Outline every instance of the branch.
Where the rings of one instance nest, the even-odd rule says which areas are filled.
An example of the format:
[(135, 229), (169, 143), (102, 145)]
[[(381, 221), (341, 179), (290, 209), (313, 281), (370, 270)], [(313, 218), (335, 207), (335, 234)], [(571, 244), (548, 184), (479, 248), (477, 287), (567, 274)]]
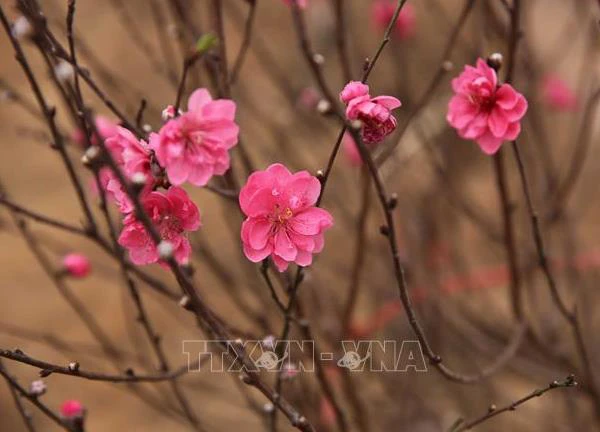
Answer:
[(186, 364), (174, 370), (151, 375), (136, 375), (132, 373), (123, 375), (114, 375), (82, 370), (77, 368), (73, 368), (65, 367), (33, 358), (18, 350), (13, 351), (0, 349), (0, 357), (21, 363), (27, 364), (40, 369), (40, 377), (46, 377), (52, 374), (58, 374), (72, 376), (94, 381), (102, 381), (116, 383), (156, 382), (172, 380), (181, 376), (187, 373), (192, 369), (196, 369), (201, 363), (197, 361), (191, 364)]
[(539, 397), (552, 390), (562, 388), (574, 387), (578, 385), (573, 375), (569, 375), (564, 381), (554, 381), (550, 383), (544, 388), (535, 390), (526, 396), (498, 409), (493, 405), (491, 405), (487, 413), (473, 420), (464, 423), (461, 421), (452, 428), (450, 432), (462, 432), (470, 429), (498, 415), (508, 411), (514, 411), (521, 405), (532, 399)]

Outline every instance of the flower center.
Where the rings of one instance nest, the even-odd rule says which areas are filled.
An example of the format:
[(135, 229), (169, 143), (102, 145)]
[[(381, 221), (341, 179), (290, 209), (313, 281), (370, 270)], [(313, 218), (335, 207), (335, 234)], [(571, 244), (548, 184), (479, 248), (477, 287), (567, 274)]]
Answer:
[(285, 225), (287, 221), (293, 216), (293, 211), (288, 207), (282, 208), (279, 204), (275, 204), (274, 211), (272, 217), (272, 221), (281, 225)]
[(178, 218), (171, 215), (166, 215), (162, 217), (159, 223), (159, 230), (161, 238), (166, 240), (170, 240), (179, 235), (184, 231)]

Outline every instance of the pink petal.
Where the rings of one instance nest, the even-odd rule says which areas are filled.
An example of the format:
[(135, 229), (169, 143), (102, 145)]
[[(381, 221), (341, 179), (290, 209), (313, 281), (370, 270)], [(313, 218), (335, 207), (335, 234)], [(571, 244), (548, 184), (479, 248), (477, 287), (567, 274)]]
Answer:
[(202, 113), (205, 118), (212, 119), (216, 119), (233, 120), (235, 116), (236, 110), (236, 104), (231, 100), (218, 99), (206, 104), (202, 108)]
[(248, 219), (242, 224), (246, 225), (242, 229), (247, 231), (245, 242), (251, 247), (256, 250), (261, 250), (265, 248), (271, 236), (272, 223), (268, 219), (256, 218)]
[(201, 88), (194, 91), (190, 96), (188, 100), (188, 111), (195, 111), (200, 110), (203, 106), (212, 101), (212, 98), (208, 90), (203, 88)]
[(503, 138), (507, 130), (509, 122), (508, 121), (501, 110), (497, 108), (494, 108), (488, 118), (488, 125), (491, 133), (497, 138)]
[(275, 235), (274, 253), (283, 259), (290, 261), (294, 261), (296, 257), (297, 253), (297, 248), (293, 243), (284, 229), (280, 229)]
[(272, 259), (279, 272), (283, 272), (288, 269), (289, 263), (289, 262), (276, 255), (272, 255)]
[(392, 110), (398, 108), (402, 105), (400, 100), (394, 97), (388, 96), (377, 96), (379, 97), (372, 98), (371, 101), (377, 104), (381, 105), (389, 110)]
[(273, 248), (269, 243), (263, 250), (257, 250), (253, 249), (247, 244), (243, 243), (243, 251), (246, 257), (251, 261), (256, 263), (260, 262), (272, 254)]
[(483, 152), (489, 155), (495, 154), (501, 146), (504, 139), (495, 137), (489, 132), (483, 135), (477, 139), (477, 143), (478, 143)]
[(296, 233), (304, 235), (315, 235), (322, 232), (333, 225), (333, 219), (328, 211), (317, 207), (311, 207), (295, 215), (289, 222), (291, 227)]
[(299, 250), (296, 258), (295, 263), (300, 266), (305, 267), (311, 265), (313, 257), (312, 253)]

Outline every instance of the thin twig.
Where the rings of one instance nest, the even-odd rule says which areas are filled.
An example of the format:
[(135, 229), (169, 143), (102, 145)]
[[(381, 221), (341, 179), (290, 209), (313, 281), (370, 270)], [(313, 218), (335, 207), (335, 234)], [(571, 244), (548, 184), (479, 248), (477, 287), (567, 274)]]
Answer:
[(473, 420), (457, 424), (453, 429), (452, 427), (451, 432), (460, 432), (472, 429), (474, 427), (502, 413), (510, 411), (514, 411), (521, 405), (534, 398), (540, 397), (549, 391), (560, 388), (565, 388), (577, 386), (574, 375), (570, 375), (563, 381), (553, 381), (543, 388), (535, 390), (529, 394), (505, 406), (498, 408), (492, 405), (487, 413)]
[(40, 375), (45, 377), (51, 374), (58, 374), (72, 376), (94, 381), (103, 381), (117, 383), (146, 382), (157, 382), (171, 380), (181, 376), (187, 373), (191, 370), (196, 370), (201, 363), (197, 361), (192, 363), (183, 365), (178, 368), (168, 372), (162, 372), (150, 375), (138, 375), (133, 373), (122, 375), (115, 375), (77, 369), (61, 366), (37, 359), (33, 358), (18, 350), (13, 351), (0, 349), (0, 357), (21, 363), (27, 364), (40, 369)]

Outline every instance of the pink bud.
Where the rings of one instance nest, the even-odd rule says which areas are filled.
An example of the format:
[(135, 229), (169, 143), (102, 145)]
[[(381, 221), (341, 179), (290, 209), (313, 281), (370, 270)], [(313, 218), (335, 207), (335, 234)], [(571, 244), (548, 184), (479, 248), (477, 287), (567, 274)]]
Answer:
[(578, 103), (577, 96), (568, 84), (557, 75), (549, 75), (544, 78), (542, 85), (542, 90), (545, 103), (551, 108), (558, 111), (572, 112), (577, 110)]
[(315, 109), (321, 97), (320, 93), (316, 89), (312, 87), (304, 87), (299, 94), (296, 102), (298, 107), (308, 110), (312, 110)]
[(282, 378), (286, 380), (290, 380), (297, 376), (300, 372), (298, 368), (295, 364), (291, 363), (285, 363), (283, 366), (282, 374)]
[(90, 263), (87, 257), (81, 254), (73, 253), (66, 255), (63, 259), (63, 266), (67, 273), (74, 277), (78, 278), (82, 278), (88, 275), (91, 269)]
[(168, 105), (162, 112), (162, 120), (166, 122), (167, 121), (175, 117), (176, 115), (175, 107), (172, 105)]
[(84, 416), (85, 410), (84, 406), (77, 400), (67, 400), (62, 403), (60, 409), (60, 413), (61, 417), (67, 420), (81, 419)]

